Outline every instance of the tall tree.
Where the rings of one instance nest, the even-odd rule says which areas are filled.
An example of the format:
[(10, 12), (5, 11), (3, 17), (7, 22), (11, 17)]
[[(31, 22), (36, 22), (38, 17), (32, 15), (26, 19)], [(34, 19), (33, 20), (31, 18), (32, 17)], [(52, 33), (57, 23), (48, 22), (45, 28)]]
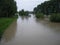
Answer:
[(34, 12), (41, 12), (48, 15), (52, 13), (60, 13), (60, 0), (49, 0), (51, 1), (46, 1), (43, 3), (42, 3), (35, 8), (34, 7)]
[(17, 8), (16, 3), (14, 0), (0, 0), (0, 17), (11, 17), (17, 12)]

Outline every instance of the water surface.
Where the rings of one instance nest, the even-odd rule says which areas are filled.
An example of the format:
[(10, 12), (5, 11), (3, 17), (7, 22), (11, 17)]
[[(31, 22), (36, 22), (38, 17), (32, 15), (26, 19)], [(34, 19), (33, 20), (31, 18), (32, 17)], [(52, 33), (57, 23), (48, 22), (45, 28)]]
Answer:
[(16, 21), (12, 24), (11, 25), (5, 32), (1, 40), (1, 45), (60, 45), (60, 23), (52, 23), (48, 21), (44, 20), (40, 20), (36, 19), (31, 13), (31, 17), (27, 18), (29, 17), (20, 17), (16, 20), (18, 21)]

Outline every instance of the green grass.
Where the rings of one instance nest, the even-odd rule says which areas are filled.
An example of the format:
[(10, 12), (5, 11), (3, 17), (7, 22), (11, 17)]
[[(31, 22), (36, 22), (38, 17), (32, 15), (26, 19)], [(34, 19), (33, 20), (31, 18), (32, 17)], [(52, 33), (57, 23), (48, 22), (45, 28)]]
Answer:
[(1, 38), (6, 28), (12, 23), (15, 18), (0, 18), (0, 38)]

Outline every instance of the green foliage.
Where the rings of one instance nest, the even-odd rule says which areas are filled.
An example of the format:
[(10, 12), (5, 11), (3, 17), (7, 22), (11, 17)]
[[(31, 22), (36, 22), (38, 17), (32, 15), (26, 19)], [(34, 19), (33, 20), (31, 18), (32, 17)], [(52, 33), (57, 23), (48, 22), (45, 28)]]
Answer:
[(20, 12), (19, 10), (19, 15), (22, 16), (28, 16), (29, 12), (27, 11), (21, 10)]
[(0, 39), (2, 35), (7, 27), (13, 22), (14, 18), (0, 18)]
[(35, 17), (36, 15), (36, 18), (44, 18), (44, 17), (43, 13), (36, 13)]
[(60, 0), (52, 0), (48, 1), (44, 1), (46, 2), (39, 4), (36, 8), (35, 6), (34, 11), (35, 13), (39, 12), (43, 13), (47, 15), (54, 13), (60, 13)]
[(17, 9), (16, 2), (13, 0), (0, 0), (0, 17), (13, 17), (11, 16), (15, 15), (16, 11), (17, 13)]
[[(36, 14), (37, 12), (42, 13), (47, 15), (51, 15), (51, 17), (50, 17), (50, 21), (52, 21), (52, 22), (60, 22), (60, 0), (49, 0), (49, 1), (45, 1), (45, 2), (38, 5), (38, 6), (34, 8), (34, 12)], [(36, 16), (38, 19), (41, 16), (37, 14)], [(53, 15), (52, 13), (54, 13)], [(51, 14), (52, 14), (52, 15)]]
[(60, 13), (55, 13), (50, 16), (50, 21), (55, 22), (60, 22)]

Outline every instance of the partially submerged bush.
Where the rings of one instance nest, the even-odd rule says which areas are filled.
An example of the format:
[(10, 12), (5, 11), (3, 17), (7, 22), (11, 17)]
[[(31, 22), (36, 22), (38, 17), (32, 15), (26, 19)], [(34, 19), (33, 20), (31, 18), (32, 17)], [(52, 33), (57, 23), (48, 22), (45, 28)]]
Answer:
[(55, 13), (50, 16), (50, 21), (53, 22), (60, 22), (60, 13)]
[(44, 18), (44, 14), (42, 13), (36, 13), (35, 17), (36, 15), (36, 18)]
[(29, 12), (27, 11), (21, 10), (20, 12), (19, 10), (19, 15), (22, 16), (28, 16), (29, 14)]

